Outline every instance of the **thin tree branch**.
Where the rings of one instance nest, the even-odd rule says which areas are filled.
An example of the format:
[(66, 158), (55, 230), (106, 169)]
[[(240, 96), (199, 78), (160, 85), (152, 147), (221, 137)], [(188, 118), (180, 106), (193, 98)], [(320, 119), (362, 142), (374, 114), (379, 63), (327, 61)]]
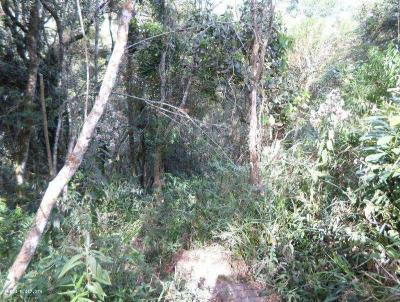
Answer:
[(82, 32), (84, 43), (85, 58), (86, 68), (86, 93), (84, 105), (84, 118), (86, 121), (88, 110), (89, 95), (90, 83), (90, 75), (89, 64), (88, 43), (87, 36), (86, 36), (84, 24), (81, 10), (80, 1), (81, 0), (76, 0), (77, 8)]

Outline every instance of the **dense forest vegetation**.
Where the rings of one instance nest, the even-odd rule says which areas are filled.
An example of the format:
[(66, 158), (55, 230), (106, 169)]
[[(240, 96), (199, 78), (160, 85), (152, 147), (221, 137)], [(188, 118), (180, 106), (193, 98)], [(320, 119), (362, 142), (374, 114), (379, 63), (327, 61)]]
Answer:
[(0, 300), (20, 301), (400, 301), (400, 0), (248, 0), (238, 1), (181, 0), (0, 0)]

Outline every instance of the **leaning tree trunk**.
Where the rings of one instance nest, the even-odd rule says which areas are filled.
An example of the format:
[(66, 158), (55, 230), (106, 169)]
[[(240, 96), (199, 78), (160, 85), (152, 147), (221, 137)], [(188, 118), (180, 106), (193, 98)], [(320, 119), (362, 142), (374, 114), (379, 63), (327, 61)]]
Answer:
[(54, 179), (50, 183), (43, 197), (39, 208), (36, 214), (35, 220), (15, 261), (10, 269), (3, 289), (5, 296), (9, 296), (15, 292), (17, 284), (20, 279), (24, 274), (34, 254), (40, 239), (43, 233), (54, 205), (63, 188), (69, 181), (75, 173), (80, 165), (94, 132), (95, 128), (105, 109), (108, 99), (117, 77), (118, 71), (125, 48), (127, 40), (129, 25), (133, 10), (133, 1), (127, 1), (122, 8), (116, 42), (98, 95), (91, 111), (84, 123), (82, 129), (72, 152), (67, 159), (65, 164)]
[(36, 88), (38, 67), (39, 66), (38, 49), (39, 18), (39, 1), (35, 0), (32, 4), (30, 12), (29, 29), (26, 36), (26, 45), (29, 56), (28, 69), (28, 78), (25, 91), (24, 109), (27, 114), (27, 118), (23, 119), (23, 127), (19, 132), (16, 139), (17, 146), (17, 150), (15, 168), (15, 175), (18, 187), (24, 183), (24, 177), (26, 166), (28, 160), (32, 123), (33, 125), (32, 116), (32, 109), (34, 101)]

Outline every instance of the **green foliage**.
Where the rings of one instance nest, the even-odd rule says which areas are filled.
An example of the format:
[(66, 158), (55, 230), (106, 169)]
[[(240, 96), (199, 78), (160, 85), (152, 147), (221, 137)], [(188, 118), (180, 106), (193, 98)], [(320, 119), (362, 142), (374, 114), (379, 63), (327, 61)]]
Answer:
[(139, 31), (145, 40), (147, 37), (150, 41), (146, 48), (139, 51), (136, 55), (137, 60), (142, 63), (139, 66), (139, 74), (144, 78), (148, 80), (154, 80), (154, 78), (158, 76), (158, 65), (160, 60), (162, 40), (162, 36), (163, 28), (161, 24), (157, 22), (147, 22), (140, 26), (139, 27)]
[(395, 87), (399, 69), (400, 71), (400, 55), (397, 49), (392, 44), (385, 50), (381, 50), (377, 48), (371, 48), (368, 52), (368, 59), (355, 69), (345, 81), (345, 88), (353, 107), (356, 112), (365, 112), (367, 108), (371, 108), (372, 104), (380, 105), (389, 100), (390, 94), (389, 89)]
[(72, 301), (91, 301), (90, 296), (103, 302), (106, 295), (101, 285), (111, 285), (111, 283), (108, 271), (104, 270), (99, 263), (101, 261), (110, 261), (101, 253), (90, 249), (90, 239), (86, 239), (86, 243), (85, 252), (74, 256), (65, 263), (58, 276), (60, 284), (59, 287), (66, 291), (57, 293), (59, 294), (68, 296)]
[[(310, 95), (309, 91), (305, 90), (302, 90), (297, 93), (289, 103), (285, 106), (284, 110), (285, 120), (289, 123), (293, 122), (297, 120), (298, 123), (301, 124), (305, 122), (304, 116), (301, 112), (308, 109), (309, 107), (309, 103), (311, 95)], [(301, 119), (301, 121), (298, 120)]]
[(376, 45), (385, 48), (388, 42), (396, 39), (398, 34), (397, 29), (398, 5), (398, 0), (387, 0), (385, 1), (373, 1), (369, 6), (365, 5), (359, 16), (360, 21), (360, 29), (363, 40), (373, 45)]
[[(60, 205), (64, 210), (55, 214), (39, 251), (38, 257), (31, 267), (14, 297), (15, 301), (24, 301), (32, 299), (40, 301), (121, 301), (147, 299), (155, 298), (159, 289), (156, 280), (152, 281), (152, 272), (142, 253), (132, 245), (132, 241), (138, 236), (141, 228), (141, 211), (150, 203), (146, 198), (138, 199), (142, 192), (135, 183), (122, 182), (118, 180), (109, 185), (100, 186), (89, 183), (77, 176), (69, 187), (68, 197), (63, 199)], [(12, 211), (2, 204), (0, 229), (2, 233), (0, 250), (2, 259), (8, 259), (1, 266), (1, 281), (5, 276), (6, 271), (18, 250), (31, 221), (30, 217), (19, 209)], [(101, 207), (94, 207), (97, 202), (101, 202)], [(18, 230), (21, 224), (25, 225), (23, 230)], [(3, 245), (3, 240), (7, 240), (7, 245)]]
[(364, 166), (362, 172), (362, 179), (366, 189), (365, 199), (367, 215), (372, 224), (381, 229), (381, 233), (385, 230), (398, 237), (398, 232), (397, 225), (400, 218), (399, 204), (400, 192), (400, 184), (399, 180), (400, 174), (400, 165), (399, 161), (400, 151), (400, 127), (399, 112), (396, 104), (384, 111), (380, 111), (381, 115), (377, 116), (372, 116), (368, 118), (369, 130), (361, 139), (365, 156)]
[[(89, 155), (69, 185), (68, 192), (58, 202), (37, 252), (13, 299), (19, 301), (196, 301), (197, 297), (172, 275), (175, 258), (182, 250), (219, 243), (245, 261), (249, 268), (247, 279), (258, 282), (287, 301), (398, 301), (400, 296), (400, 234), (400, 115), (397, 92), (400, 56), (395, 45), (366, 48), (366, 54), (359, 60), (360, 50), (342, 57), (338, 54), (327, 55), (325, 43), (337, 48), (342, 46), (339, 32), (337, 41), (324, 31), (324, 17), (347, 6), (337, 6), (335, 1), (299, 1), (298, 9), (307, 17), (290, 37), (282, 30), (283, 24), (275, 19), (265, 62), (266, 68), (260, 87), (264, 110), (260, 114), (263, 194), (254, 191), (248, 184), (247, 154), (245, 140), (247, 133), (249, 52), (252, 40), (249, 5), (244, 7), (241, 23), (236, 22), (231, 12), (218, 16), (207, 10), (185, 8), (174, 15), (176, 24), (185, 29), (167, 34), (161, 20), (166, 9), (161, 2), (151, 2), (151, 17), (132, 26), (140, 39), (148, 39), (129, 49), (133, 60), (130, 72), (138, 72), (137, 82), (144, 85), (144, 97), (156, 100), (159, 96), (159, 65), (164, 38), (168, 36), (167, 69), (168, 97), (172, 104), (179, 104), (188, 76), (193, 76), (187, 104), (196, 131), (183, 122), (164, 137), (163, 130), (170, 121), (151, 113), (150, 106), (137, 113), (141, 120), (134, 128), (134, 144), (138, 136), (144, 138), (143, 174), (151, 181), (152, 152), (159, 144), (164, 144), (165, 182), (163, 189), (151, 194), (146, 186), (140, 186), (136, 177), (127, 176), (126, 142), (123, 136), (118, 147), (111, 141), (109, 160), (120, 161), (121, 169), (111, 163), (100, 171)], [(0, 284), (4, 281), (7, 269), (17, 253), (37, 207), (36, 199), (27, 194), (41, 195), (45, 165), (38, 164), (27, 185), (24, 199), (14, 199), (14, 193), (0, 194)], [(0, 170), (12, 175), (12, 157), (7, 147), (2, 145), (0, 151), (8, 156)], [(21, 93), (14, 89), (4, 100), (9, 108)], [(380, 23), (368, 18), (369, 28), (381, 32)], [(119, 112), (119, 105), (113, 104), (113, 113)], [(25, 117), (29, 112), (19, 112), (18, 116)], [(297, 79), (307, 73), (303, 83)], [(1, 58), (8, 54), (0, 48)], [(162, 111), (168, 112), (170, 106), (164, 106)], [(32, 143), (33, 150), (41, 148)], [(0, 92), (8, 91), (1, 85)], [(344, 60), (333, 63), (337, 57)], [(287, 54), (294, 47), (296, 52)]]
[[(280, 152), (278, 157), (269, 164), (263, 175), (267, 185), (264, 197), (255, 195), (243, 180), (247, 178), (247, 170), (217, 166), (207, 178), (194, 177), (190, 179), (168, 176), (165, 188), (158, 196), (144, 195), (134, 182), (116, 178), (110, 184), (77, 183), (78, 177), (72, 187), (80, 188), (79, 192), (71, 192), (65, 206), (69, 213), (59, 230), (51, 228), (49, 236), (53, 240), (45, 242), (49, 247), (47, 255), (35, 263), (21, 288), (40, 290), (48, 294), (51, 287), (54, 301), (63, 301), (63, 297), (84, 301), (90, 299), (122, 301), (143, 299), (147, 301), (163, 295), (163, 286), (171, 286), (171, 277), (164, 271), (177, 251), (218, 241), (242, 257), (249, 264), (252, 278), (273, 285), (273, 290), (279, 292), (287, 301), (331, 301), (337, 299), (361, 300), (373, 295), (380, 299), (391, 298), (397, 290), (380, 286), (379, 282), (391, 282), (376, 271), (371, 269), (375, 264), (381, 266), (389, 259), (396, 259), (398, 253), (394, 245), (397, 240), (392, 231), (381, 235), (363, 214), (364, 206), (359, 204), (356, 193), (349, 188), (343, 191), (339, 190), (335, 184), (335, 168), (328, 169), (326, 175), (312, 174), (319, 169), (318, 163), (311, 160), (304, 162), (306, 149), (300, 148), (291, 148)], [(334, 149), (343, 157), (346, 147), (337, 148), (349, 141), (338, 132)], [(161, 272), (156, 279), (150, 267)], [(184, 294), (178, 290), (177, 297)]]
[(396, 115), (388, 116), (385, 115), (381, 116), (374, 116), (367, 118), (371, 126), (371, 130), (366, 135), (361, 138), (365, 145), (364, 150), (368, 155), (365, 159), (366, 163), (368, 166), (367, 170), (371, 172), (366, 178), (367, 181), (377, 181), (378, 184), (386, 184), (388, 181), (396, 179), (400, 174), (398, 159), (400, 153), (399, 134), (400, 116)]
[(32, 220), (32, 216), (30, 213), (18, 206), (13, 209), (9, 209), (4, 199), (0, 197), (0, 253), (2, 260), (0, 264), (0, 273), (5, 272), (8, 267), (13, 259), (15, 253), (19, 248), (23, 241), (25, 234), (29, 227)]

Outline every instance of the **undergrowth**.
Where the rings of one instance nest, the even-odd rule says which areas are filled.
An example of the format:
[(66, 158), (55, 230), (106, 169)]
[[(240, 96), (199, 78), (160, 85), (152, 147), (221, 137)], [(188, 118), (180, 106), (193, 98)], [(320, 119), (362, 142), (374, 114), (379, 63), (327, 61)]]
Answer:
[[(168, 268), (174, 254), (181, 250), (218, 242), (231, 250), (246, 261), (250, 269), (249, 277), (266, 285), (269, 289), (279, 293), (286, 301), (352, 301), (367, 300), (394, 301), (399, 298), (400, 290), (396, 275), (399, 239), (389, 232), (377, 230), (367, 218), (359, 196), (350, 187), (345, 191), (339, 190), (331, 177), (321, 174), (314, 176), (315, 171), (304, 169), (304, 162), (300, 161), (298, 149), (292, 148), (282, 153), (265, 167), (266, 190), (264, 196), (256, 195), (243, 180), (247, 175), (246, 171), (235, 167), (227, 168), (217, 167), (212, 175), (187, 179), (168, 176), (165, 188), (160, 197), (142, 192), (135, 181), (118, 178), (104, 184), (81, 182), (79, 175), (70, 187), (69, 195), (61, 200), (34, 262), (24, 279), (15, 300), (28, 300), (32, 295), (39, 300), (63, 301), (67, 300), (80, 301), (84, 298), (111, 301), (148, 301), (162, 299), (167, 293), (164, 287), (174, 280)], [(1, 220), (2, 246), (8, 247), (0, 252), (6, 261), (1, 264), (2, 279), (18, 248), (15, 236), (21, 241), (32, 215), (19, 209), (9, 210), (2, 203)], [(282, 183), (289, 174), (291, 181)]]

